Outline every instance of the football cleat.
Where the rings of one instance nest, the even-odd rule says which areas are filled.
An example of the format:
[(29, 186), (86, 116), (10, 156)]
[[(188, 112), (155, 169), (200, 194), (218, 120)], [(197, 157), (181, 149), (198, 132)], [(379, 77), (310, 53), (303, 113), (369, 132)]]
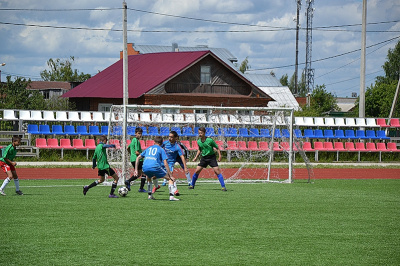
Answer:
[(224, 187), (220, 190), (224, 191), (227, 191), (226, 187)]
[(156, 186), (158, 187), (153, 187), (152, 191), (153, 195), (159, 188), (160, 190), (160, 185)]
[(166, 186), (166, 182), (164, 182), (163, 181), (162, 186)]
[(131, 192), (130, 183), (127, 179), (125, 182), (125, 185), (129, 192), (130, 190)]
[(107, 197), (112, 198), (120, 198), (114, 194), (111, 194)]
[(190, 185), (189, 185), (188, 189), (194, 189), (194, 186)]
[(15, 192), (17, 193), (15, 194), (21, 195), (21, 196), (25, 194), (21, 193), (23, 192), (19, 190)]
[(180, 199), (173, 197), (175, 196), (170, 196), (169, 200), (172, 201), (179, 201)]
[(148, 200), (154, 200), (156, 199), (152, 196), (154, 195), (149, 195), (148, 198)]
[(88, 186), (84, 186), (83, 189), (83, 195), (87, 195), (86, 194), (89, 189)]
[(174, 196), (180, 196), (179, 190), (178, 189), (174, 192)]
[(138, 192), (142, 192), (146, 193), (147, 191), (144, 189), (139, 189)]
[(0, 194), (4, 196), (6, 196), (5, 192), (4, 191), (0, 189)]

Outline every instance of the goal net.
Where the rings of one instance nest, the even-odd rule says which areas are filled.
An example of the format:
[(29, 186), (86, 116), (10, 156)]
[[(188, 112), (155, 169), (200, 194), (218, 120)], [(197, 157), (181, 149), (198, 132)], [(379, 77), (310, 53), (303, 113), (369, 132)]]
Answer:
[[(191, 106), (185, 106), (163, 105), (159, 106), (137, 105), (113, 105), (110, 110), (109, 129), (108, 139), (110, 144), (116, 144), (117, 149), (108, 149), (109, 162), (119, 176), (122, 182), (134, 173), (130, 161), (130, 154), (127, 153), (126, 149), (135, 134), (135, 128), (140, 126), (143, 130), (143, 135), (140, 141), (143, 150), (154, 144), (153, 138), (159, 134), (167, 141), (170, 131), (176, 131), (179, 136), (179, 141), (185, 145), (189, 151), (187, 160), (189, 169), (192, 176), (199, 161), (191, 162), (197, 151), (198, 129), (204, 126), (206, 130), (206, 136), (214, 139), (221, 151), (222, 159), (219, 165), (226, 182), (285, 182), (290, 183), (297, 179), (311, 181), (313, 174), (309, 161), (303, 149), (302, 139), (295, 137), (293, 125), (293, 109), (285, 108), (262, 108)], [(211, 168), (205, 168), (200, 175), (200, 180), (213, 182), (218, 180)], [(177, 164), (174, 169), (174, 177), (182, 180), (186, 180), (183, 170)], [(293, 167), (296, 160), (299, 167)]]

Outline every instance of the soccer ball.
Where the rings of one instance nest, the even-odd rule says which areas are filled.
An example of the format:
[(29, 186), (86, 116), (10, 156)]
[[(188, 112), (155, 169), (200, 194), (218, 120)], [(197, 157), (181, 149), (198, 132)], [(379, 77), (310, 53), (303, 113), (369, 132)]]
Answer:
[(118, 194), (123, 197), (125, 197), (128, 193), (128, 189), (125, 187), (120, 187), (118, 190)]

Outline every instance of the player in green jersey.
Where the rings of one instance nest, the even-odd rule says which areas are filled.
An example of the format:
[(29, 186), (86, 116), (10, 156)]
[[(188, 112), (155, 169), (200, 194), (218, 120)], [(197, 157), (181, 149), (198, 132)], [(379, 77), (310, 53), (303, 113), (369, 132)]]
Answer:
[(6, 147), (1, 158), (0, 159), (0, 165), (1, 169), (5, 172), (7, 176), (2, 185), (0, 188), (0, 194), (4, 196), (6, 196), (5, 192), (4, 191), (5, 188), (11, 180), (12, 179), (14, 179), (14, 183), (16, 188), (16, 193), (19, 195), (23, 195), (22, 191), (20, 191), (19, 184), (19, 180), (15, 167), (18, 164), (14, 161), (13, 161), (17, 153), (17, 149), (16, 148), (20, 145), (21, 139), (21, 137), (17, 136), (13, 136), (12, 139), (12, 143)]
[(218, 161), (221, 161), (221, 154), (220, 150), (218, 146), (213, 139), (205, 136), (206, 129), (203, 126), (198, 129), (199, 138), (197, 142), (199, 147), (195, 157), (194, 156), (193, 162), (195, 162), (201, 153), (200, 162), (197, 167), (192, 177), (192, 181), (188, 189), (194, 189), (196, 181), (201, 171), (208, 166), (208, 165), (212, 167), (214, 171), (217, 176), (220, 183), (223, 191), (227, 191), (222, 174), (220, 169), (216, 158), (215, 151), (217, 151), (218, 155)]
[[(115, 144), (107, 144), (107, 137), (103, 135), (100, 138), (100, 143), (96, 147), (93, 158), (93, 164), (92, 169), (98, 168), (98, 177), (100, 178), (89, 185), (83, 187), (83, 194), (86, 195), (87, 191), (91, 188), (105, 181), (105, 175), (112, 176), (114, 179), (109, 196), (109, 198), (119, 198), (114, 193), (116, 189), (119, 178), (115, 172), (110, 166), (107, 159), (106, 148), (115, 148)], [(96, 164), (97, 161), (97, 166)]]
[[(140, 145), (140, 140), (142, 137), (143, 129), (139, 127), (136, 127), (135, 131), (135, 135), (127, 149), (128, 153), (130, 153), (131, 154), (130, 159), (131, 165), (135, 168), (136, 157), (142, 153), (141, 143)], [(143, 159), (139, 162), (138, 169), (138, 175), (134, 175), (129, 179), (125, 181), (125, 184), (128, 190), (130, 191), (131, 182), (141, 177), (141, 182), (139, 192), (147, 192), (144, 188), (145, 183), (146, 181), (146, 177), (142, 176), (142, 173)]]

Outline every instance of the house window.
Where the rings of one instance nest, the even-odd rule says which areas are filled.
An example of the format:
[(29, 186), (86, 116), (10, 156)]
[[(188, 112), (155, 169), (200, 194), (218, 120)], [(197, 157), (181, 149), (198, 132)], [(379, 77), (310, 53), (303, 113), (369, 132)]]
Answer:
[(50, 97), (50, 92), (47, 90), (43, 90), (45, 91), (42, 91), (43, 98), (45, 99), (49, 99)]
[(202, 67), (201, 65), (201, 74), (200, 76), (202, 85), (203, 84), (210, 84), (211, 82), (211, 68), (212, 67), (203, 65)]
[(98, 111), (103, 112), (109, 112), (111, 108), (112, 104), (99, 103), (98, 107)]

